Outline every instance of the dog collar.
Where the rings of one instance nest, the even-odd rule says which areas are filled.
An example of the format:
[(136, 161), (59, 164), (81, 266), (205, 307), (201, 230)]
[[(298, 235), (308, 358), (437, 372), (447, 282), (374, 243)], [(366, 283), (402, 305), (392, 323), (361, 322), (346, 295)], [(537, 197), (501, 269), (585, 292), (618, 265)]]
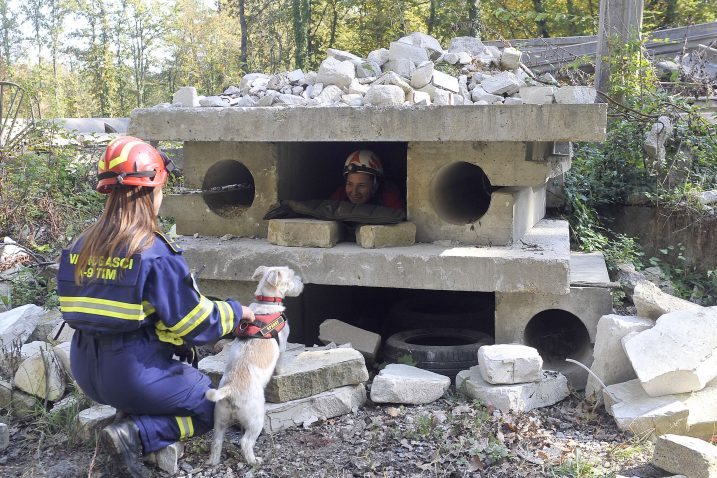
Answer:
[(255, 320), (251, 322), (241, 322), (239, 326), (241, 333), (241, 338), (262, 338), (266, 339), (273, 338), (278, 338), (278, 332), (282, 330), (286, 323), (286, 319), (282, 311), (271, 314), (259, 314), (255, 315)]
[(256, 300), (260, 302), (273, 303), (281, 304), (283, 302), (283, 298), (279, 297), (274, 297), (268, 296), (258, 295), (254, 297), (256, 298)]

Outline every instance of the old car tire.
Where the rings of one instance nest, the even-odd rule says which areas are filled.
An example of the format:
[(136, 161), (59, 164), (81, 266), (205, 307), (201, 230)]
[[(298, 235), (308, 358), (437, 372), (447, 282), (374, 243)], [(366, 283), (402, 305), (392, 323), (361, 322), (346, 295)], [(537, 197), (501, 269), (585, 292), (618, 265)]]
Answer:
[(468, 329), (436, 328), (406, 330), (392, 335), (386, 340), (383, 349), (384, 360), (393, 363), (401, 362), (403, 357), (410, 356), (417, 367), (454, 378), (459, 371), (467, 369), (477, 364), (477, 351), (481, 346), (492, 344), (493, 340), (490, 336), (482, 332)]

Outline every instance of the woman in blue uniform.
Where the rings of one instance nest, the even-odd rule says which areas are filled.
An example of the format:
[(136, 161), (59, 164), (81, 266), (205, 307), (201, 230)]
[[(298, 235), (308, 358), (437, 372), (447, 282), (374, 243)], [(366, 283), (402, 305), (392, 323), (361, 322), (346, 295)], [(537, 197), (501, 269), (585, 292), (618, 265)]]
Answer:
[(159, 232), (157, 216), (162, 199), (162, 188), (168, 177), (168, 159), (152, 146), (136, 138), (124, 136), (111, 141), (98, 165), (98, 192), (109, 195), (102, 215), (69, 249), (63, 251), (58, 277), (58, 289), (63, 318), (75, 331), (71, 351), (71, 366), (74, 377), (84, 392), (96, 402), (113, 406), (129, 416), (102, 429), (101, 440), (128, 477), (147, 477), (149, 472), (142, 463), (141, 456), (183, 439), (204, 433), (212, 428), (214, 404), (203, 397), (211, 385), (210, 379), (196, 369), (173, 358), (192, 350), (192, 346), (211, 342), (237, 330), (241, 319), (253, 320), (253, 313), (235, 300), (213, 301), (200, 293), (179, 248)]

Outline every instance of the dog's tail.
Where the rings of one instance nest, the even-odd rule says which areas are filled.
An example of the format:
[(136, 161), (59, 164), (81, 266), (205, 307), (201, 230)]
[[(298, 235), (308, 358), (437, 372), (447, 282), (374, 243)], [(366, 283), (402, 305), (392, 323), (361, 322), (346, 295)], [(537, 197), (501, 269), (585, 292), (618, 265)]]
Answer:
[(221, 400), (230, 396), (231, 392), (230, 387), (226, 386), (218, 389), (210, 389), (205, 392), (205, 397), (209, 400), (213, 402), (217, 402)]

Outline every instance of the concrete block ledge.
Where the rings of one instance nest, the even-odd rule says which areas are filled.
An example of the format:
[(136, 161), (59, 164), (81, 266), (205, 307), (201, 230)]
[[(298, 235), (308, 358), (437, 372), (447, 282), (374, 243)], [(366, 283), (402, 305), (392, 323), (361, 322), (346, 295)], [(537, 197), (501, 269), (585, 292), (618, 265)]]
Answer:
[(606, 139), (606, 117), (607, 109), (605, 104), (546, 105), (440, 106), (329, 108), (331, 107), (251, 108), (230, 107), (218, 108), (162, 108), (134, 109), (131, 114), (128, 134), (147, 140), (208, 141), (295, 142), (435, 141), (602, 141)]
[(199, 279), (231, 281), (250, 281), (253, 272), (259, 265), (286, 265), (297, 271), (305, 283), (333, 285), (443, 290), (522, 292), (565, 294), (569, 293), (569, 269), (570, 259), (568, 225), (566, 221), (542, 220), (527, 233), (521, 242), (513, 246), (491, 247), (427, 244), (381, 249), (365, 249), (354, 243), (340, 243), (331, 249), (286, 247), (271, 244), (265, 239), (237, 238), (225, 241), (212, 237), (198, 237), (182, 236), (178, 240), (191, 267), (198, 272)]

